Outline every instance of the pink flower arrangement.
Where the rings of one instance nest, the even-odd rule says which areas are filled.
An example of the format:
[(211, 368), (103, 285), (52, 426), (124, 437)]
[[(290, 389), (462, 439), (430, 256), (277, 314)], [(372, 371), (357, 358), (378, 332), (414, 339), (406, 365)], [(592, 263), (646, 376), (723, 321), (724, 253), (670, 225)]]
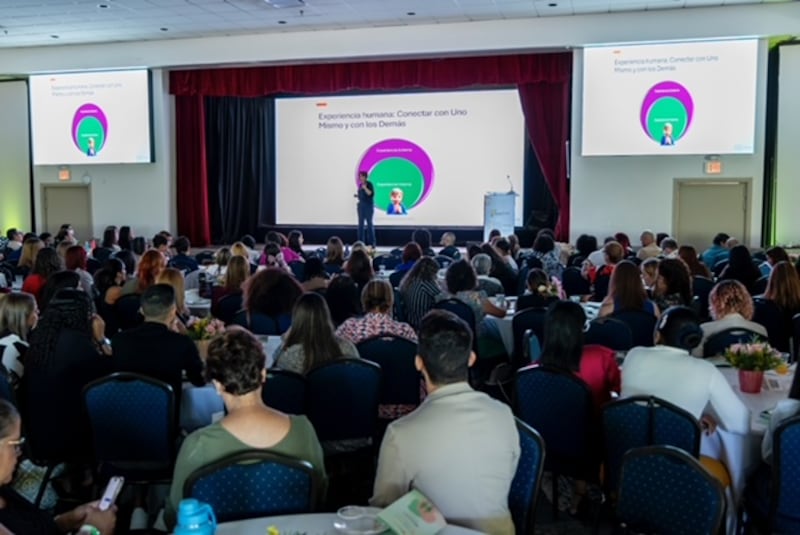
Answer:
[(779, 368), (785, 364), (780, 352), (771, 347), (768, 343), (754, 341), (749, 343), (739, 343), (733, 344), (725, 351), (724, 356), (727, 361), (734, 367), (741, 370), (760, 371), (764, 371)]
[(194, 340), (207, 340), (225, 332), (226, 327), (223, 321), (210, 317), (198, 318), (192, 317), (187, 323), (188, 332), (186, 333)]

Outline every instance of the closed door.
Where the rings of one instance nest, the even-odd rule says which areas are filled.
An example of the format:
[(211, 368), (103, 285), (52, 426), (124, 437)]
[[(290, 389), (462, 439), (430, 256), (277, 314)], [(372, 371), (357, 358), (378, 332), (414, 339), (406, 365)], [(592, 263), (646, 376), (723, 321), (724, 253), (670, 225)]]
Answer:
[(675, 199), (673, 213), (673, 226), (675, 237), (680, 244), (693, 245), (700, 253), (708, 247), (717, 233), (724, 232), (744, 243), (748, 243), (749, 202), (748, 198), (749, 180), (744, 179), (727, 181), (689, 180), (675, 180)]
[(89, 186), (55, 185), (43, 186), (42, 196), (43, 204), (43, 218), (44, 230), (55, 234), (62, 224), (71, 224), (75, 231), (75, 235), (80, 241), (91, 240), (93, 235)]

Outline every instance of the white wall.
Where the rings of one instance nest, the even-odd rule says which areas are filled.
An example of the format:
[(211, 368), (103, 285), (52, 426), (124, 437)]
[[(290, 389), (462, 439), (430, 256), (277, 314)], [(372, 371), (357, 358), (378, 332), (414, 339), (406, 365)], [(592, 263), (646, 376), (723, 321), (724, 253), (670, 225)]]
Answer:
[[(109, 224), (133, 226), (135, 234), (149, 238), (159, 231), (165, 229), (176, 231), (176, 217), (174, 183), (174, 98), (167, 94), (167, 77), (165, 71), (157, 69), (152, 72), (153, 96), (153, 123), (155, 163), (142, 164), (70, 166), (73, 182), (81, 182), (85, 174), (89, 175), (93, 225), (95, 237), (101, 237), (103, 229)], [(34, 190), (37, 224), (41, 226), (42, 218), (41, 184), (57, 183), (57, 166), (35, 166), (34, 171)], [(58, 230), (37, 228), (38, 233), (46, 229), (51, 232)]]
[[(751, 155), (722, 155), (723, 175), (703, 176), (704, 156), (675, 156), (582, 157), (580, 144), (582, 115), (582, 51), (576, 51), (573, 63), (571, 174), (571, 240), (584, 233), (596, 235), (599, 239), (617, 232), (624, 232), (635, 239), (644, 229), (672, 233), (673, 203), (673, 187), (675, 178), (716, 180), (725, 179), (751, 179), (750, 201), (749, 244), (754, 247), (760, 245), (763, 189), (764, 136), (765, 130), (767, 46), (765, 41), (761, 41), (759, 47), (759, 64), (757, 78), (755, 152)], [(703, 244), (695, 244), (699, 249)]]
[(800, 227), (797, 223), (797, 214), (800, 203), (800, 152), (797, 146), (800, 135), (800, 79), (800, 45), (780, 47), (779, 98), (778, 104), (780, 112), (778, 118), (775, 188), (775, 243), (785, 245), (800, 244)]
[(0, 101), (3, 111), (3, 126), (0, 130), (0, 233), (13, 226), (26, 232), (31, 225), (30, 191), (29, 134), (27, 83), (23, 81), (0, 82)]

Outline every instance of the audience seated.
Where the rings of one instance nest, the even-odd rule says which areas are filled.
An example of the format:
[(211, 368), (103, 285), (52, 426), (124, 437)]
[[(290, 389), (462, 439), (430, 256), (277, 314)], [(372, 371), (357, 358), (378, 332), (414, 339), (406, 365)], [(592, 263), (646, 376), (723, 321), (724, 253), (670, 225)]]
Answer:
[(354, 344), (346, 339), (335, 335), (333, 323), (325, 299), (318, 294), (309, 293), (301, 296), (295, 305), (292, 315), (292, 326), (283, 336), (282, 344), (275, 351), (273, 365), (278, 368), (298, 373), (305, 374), (317, 365), (338, 358), (359, 358), (359, 354)]
[(11, 388), (15, 390), (24, 374), (24, 363), (28, 345), (29, 333), (36, 327), (38, 320), (38, 308), (34, 297), (30, 294), (21, 292), (0, 296), (0, 370), (7, 380)]
[(212, 313), (213, 315), (221, 299), (229, 295), (238, 294), (242, 294), (242, 287), (244, 283), (250, 276), (250, 270), (248, 260), (240, 256), (236, 256), (231, 258), (227, 265), (227, 269), (222, 277), (222, 284), (214, 286), (212, 290)]
[(373, 279), (374, 273), (371, 260), (365, 251), (361, 250), (353, 250), (346, 262), (344, 271), (351, 277), (361, 291), (369, 281)]
[(405, 319), (414, 329), (418, 329), (422, 318), (433, 308), (437, 298), (442, 292), (439, 285), (438, 276), (439, 267), (437, 262), (431, 258), (426, 256), (419, 259), (403, 278), (399, 286), (405, 313)]
[(766, 260), (760, 264), (759, 269), (762, 276), (769, 276), (774, 266), (778, 263), (783, 261), (786, 262), (791, 262), (788, 254), (784, 248), (779, 246), (775, 246), (767, 249), (765, 252)]
[(702, 253), (701, 258), (702, 262), (711, 270), (718, 262), (728, 259), (730, 252), (725, 244), (730, 237), (727, 233), (718, 233), (713, 239), (711, 247)]
[(78, 245), (72, 245), (66, 251), (64, 261), (66, 270), (73, 271), (79, 275), (81, 288), (90, 296), (94, 296), (94, 283), (92, 275), (87, 270), (87, 254), (85, 249)]
[(249, 325), (251, 316), (255, 314), (261, 314), (275, 320), (281, 333), (287, 330), (291, 322), (291, 313), (294, 305), (299, 296), (303, 293), (303, 289), (293, 276), (286, 271), (275, 267), (269, 267), (249, 277), (242, 286), (243, 292), (243, 308), (246, 312)]
[(94, 278), (94, 287), (97, 293), (96, 304), (97, 311), (106, 323), (107, 328), (106, 333), (107, 337), (112, 335), (117, 331), (116, 318), (116, 313), (114, 305), (122, 294), (122, 286), (126, 279), (126, 271), (125, 266), (119, 258), (111, 257), (105, 262), (104, 266), (95, 273)]
[(456, 246), (455, 247), (456, 237), (454, 233), (449, 231), (442, 234), (440, 241), (442, 248), (439, 252), (439, 255), (447, 256), (456, 260), (461, 258), (460, 252)]
[(325, 298), (329, 308), (334, 325), (338, 327), (348, 319), (361, 315), (363, 311), (361, 303), (361, 297), (358, 288), (352, 278), (346, 274), (340, 274), (333, 277), (329, 283), (325, 294)]
[(48, 247), (44, 247), (37, 253), (36, 260), (29, 276), (23, 281), (22, 291), (32, 294), (41, 305), (41, 293), (50, 275), (63, 269), (63, 264), (55, 249)]
[(411, 241), (419, 246), (423, 255), (432, 257), (437, 255), (436, 254), (431, 247), (432, 241), (431, 232), (427, 229), (423, 228), (421, 229), (417, 229), (413, 231)]
[(288, 235), (288, 243), (287, 248), (298, 256), (297, 261), (305, 261), (308, 259), (307, 254), (303, 251), (302, 247), (304, 240), (302, 232), (298, 230), (292, 230)]
[(44, 313), (53, 297), (62, 289), (81, 289), (80, 284), (80, 278), (78, 274), (72, 271), (63, 270), (55, 273), (50, 276), (41, 293), (41, 297), (39, 305), (40, 312)]
[(494, 245), (496, 250), (501, 258), (515, 273), (519, 271), (519, 266), (514, 258), (511, 253), (511, 246), (507, 239), (501, 238), (496, 241)]
[(702, 357), (704, 344), (709, 337), (724, 330), (734, 328), (741, 328), (756, 332), (767, 339), (768, 334), (764, 326), (751, 321), (754, 312), (753, 299), (742, 284), (735, 280), (724, 280), (714, 286), (709, 295), (709, 309), (712, 321), (701, 324), (703, 337), (700, 343), (692, 352), (695, 356)]
[[(227, 247), (219, 248), (214, 255), (214, 262), (206, 267), (206, 275), (220, 279), (224, 276), (228, 265), (232, 257), (231, 249)], [(251, 262), (248, 258), (242, 257), (245, 260), (248, 276), (250, 272), (249, 266)]]
[(122, 250), (115, 253), (111, 257), (121, 260), (125, 267), (125, 283), (130, 278), (132, 278), (137, 271), (137, 259), (135, 255), (132, 251), (128, 250)]
[(23, 233), (15, 228), (9, 228), (6, 233), (6, 237), (7, 239), (3, 253), (5, 261), (14, 264), (16, 264), (19, 260), (23, 244)]
[(622, 247), (624, 252), (624, 258), (627, 258), (635, 256), (629, 236), (625, 233), (621, 232), (617, 232), (614, 236), (613, 239), (619, 243)]
[(205, 382), (202, 375), (203, 365), (195, 343), (188, 337), (173, 330), (176, 317), (176, 294), (174, 289), (166, 284), (154, 284), (141, 295), (141, 312), (145, 320), (142, 325), (116, 334), (112, 340), (114, 368), (118, 371), (140, 373), (171, 384), (177, 401), (181, 398), (183, 373), (194, 386), (203, 386)]
[(261, 254), (257, 249), (257, 245), (256, 241), (254, 237), (248, 234), (245, 235), (238, 241), (245, 246), (249, 255), (249, 262), (258, 265)]
[(330, 281), (330, 277), (326, 271), (323, 263), (321, 259), (314, 255), (309, 255), (305, 262), (303, 273), (303, 277), (302, 286), (305, 291), (314, 291), (320, 293), (325, 293)]
[(640, 237), (641, 247), (637, 252), (636, 257), (640, 260), (644, 260), (648, 258), (661, 256), (662, 251), (656, 242), (655, 236), (653, 232), (649, 230), (645, 230)]
[(575, 245), (575, 251), (569, 258), (567, 263), (568, 267), (580, 267), (583, 262), (588, 259), (590, 255), (598, 250), (597, 238), (591, 235), (583, 234), (577, 238)]
[(119, 232), (117, 243), (121, 250), (132, 250), (132, 241), (135, 237), (133, 230), (130, 226), (125, 225), (120, 227)]
[(654, 295), (656, 282), (658, 278), (658, 265), (660, 261), (658, 258), (648, 258), (641, 263), (639, 267), (641, 272), (641, 280), (644, 286), (646, 293), (650, 296)]
[(632, 261), (624, 260), (617, 265), (611, 276), (608, 293), (602, 303), (598, 316), (608, 316), (624, 310), (642, 310), (658, 317), (659, 310), (655, 303), (648, 298), (639, 269)]
[(147, 249), (148, 244), (145, 238), (140, 236), (132, 239), (130, 251), (138, 257), (143, 255)]
[(540, 308), (549, 306), (550, 304), (559, 300), (559, 291), (557, 287), (543, 269), (534, 268), (529, 270), (526, 281), (527, 290), (525, 294), (518, 297), (516, 307), (517, 311), (529, 308)]
[(468, 382), (468, 368), (475, 360), (470, 329), (464, 322), (448, 312), (432, 311), (422, 321), (416, 366), (425, 379), (428, 396), (418, 409), (390, 424), (382, 442), (371, 504), (380, 507), (387, 506), (403, 495), (413, 486), (429, 498), (449, 522), (492, 534), (514, 534), (514, 529), (507, 502), (510, 487), (520, 455), (519, 440), (513, 416), (508, 406), (472, 389)]
[(162, 233), (158, 233), (153, 237), (152, 242), (152, 247), (159, 252), (168, 260), (170, 257), (170, 239)]
[(504, 294), (505, 292), (503, 285), (499, 280), (489, 275), (492, 268), (492, 260), (490, 256), (483, 253), (472, 256), (471, 263), (476, 273), (479, 290), (485, 292), (488, 297), (493, 297), (498, 294)]
[(719, 280), (737, 280), (743, 284), (748, 291), (752, 291), (755, 283), (761, 276), (761, 272), (754, 264), (748, 248), (743, 245), (738, 245), (730, 249), (729, 262), (720, 275)]
[(67, 242), (71, 245), (77, 243), (77, 239), (75, 235), (74, 229), (71, 224), (62, 224), (59, 230), (54, 239), (55, 244), (56, 246), (63, 242)]
[(481, 244), (481, 252), (489, 256), (491, 260), (491, 269), (487, 275), (500, 281), (503, 287), (503, 293), (510, 296), (517, 295), (517, 275), (503, 259), (497, 251), (494, 245), (487, 243)]
[(180, 236), (174, 243), (174, 247), (176, 254), (170, 260), (168, 265), (181, 271), (185, 274), (195, 271), (200, 268), (199, 267), (198, 263), (194, 257), (188, 256), (191, 246), (189, 239), (184, 236)]
[(772, 455), (773, 437), (775, 429), (785, 420), (800, 414), (800, 374), (795, 373), (787, 399), (779, 400), (777, 404), (770, 412), (770, 416), (767, 429), (762, 440), (761, 451), (763, 461), (770, 466), (772, 462)]
[(785, 326), (786, 332), (791, 332), (792, 319), (795, 314), (800, 313), (800, 276), (792, 264), (787, 261), (779, 261), (772, 268), (764, 296), (765, 299), (776, 304), (782, 313), (785, 321)]
[(80, 530), (84, 526), (92, 526), (101, 535), (113, 535), (116, 522), (116, 507), (112, 506), (105, 511), (99, 510), (97, 502), (88, 503), (54, 516), (33, 506), (28, 500), (10, 488), (25, 439), (22, 435), (21, 418), (15, 407), (5, 400), (0, 400), (0, 443), (4, 447), (0, 459), (0, 500), (3, 504), (0, 508), (0, 531), (11, 534), (40, 535), (48, 535), (74, 533), (88, 534), (90, 531)]
[(693, 298), (691, 280), (688, 267), (681, 259), (664, 259), (659, 262), (658, 267), (658, 273), (654, 290), (654, 300), (659, 310), (665, 310), (672, 306), (691, 306)]
[(477, 276), (471, 264), (465, 260), (455, 262), (448, 267), (445, 280), (448, 294), (443, 294), (438, 298), (442, 299), (454, 297), (469, 305), (473, 312), (478, 331), (477, 336), (488, 334), (493, 331), (483, 319), (487, 314), (501, 318), (505, 317), (506, 311), (493, 304), (484, 292), (478, 289)]
[(240, 329), (231, 330), (216, 338), (209, 345), (205, 375), (223, 399), (228, 414), (222, 420), (192, 433), (183, 442), (176, 463), (172, 482), (165, 509), (165, 522), (170, 529), (175, 525), (177, 505), (183, 497), (183, 486), (188, 476), (197, 469), (233, 453), (251, 450), (266, 450), (307, 461), (325, 479), (325, 469), (322, 450), (313, 427), (305, 416), (283, 414), (264, 405), (261, 392), (266, 378), (265, 359), (261, 343), (250, 333)]
[(150, 249), (143, 254), (138, 264), (137, 275), (127, 281), (123, 286), (122, 291), (122, 295), (133, 294), (142, 294), (148, 288), (155, 283), (156, 279), (162, 270), (166, 268), (167, 260), (164, 254), (160, 251), (156, 249)]
[(676, 240), (670, 237), (666, 237), (658, 243), (661, 250), (660, 258), (679, 258), (679, 249), (678, 244)]
[(582, 266), (582, 272), (587, 279), (593, 283), (600, 277), (610, 277), (617, 263), (621, 262), (625, 257), (624, 247), (618, 242), (612, 240), (605, 243), (602, 250), (603, 261), (600, 265), (595, 264), (591, 257), (586, 260)]
[(708, 266), (700, 262), (697, 252), (693, 246), (687, 245), (681, 245), (678, 250), (678, 257), (685, 262), (689, 269), (691, 276), (699, 276), (707, 278), (711, 278), (711, 272)]
[(554, 238), (549, 234), (540, 232), (533, 244), (531, 255), (541, 261), (544, 271), (551, 277), (561, 278), (563, 271), (563, 266), (561, 262), (560, 252), (556, 246)]
[(92, 450), (90, 430), (83, 406), (82, 390), (86, 384), (112, 372), (111, 348), (105, 336), (103, 319), (94, 314), (92, 301), (85, 292), (75, 289), (62, 289), (53, 298), (30, 337), (30, 344), (25, 361), (25, 374), (20, 385), (20, 400), (28, 421), (36, 424), (28, 426), (26, 431), (28, 438), (36, 447), (37, 452), (49, 459), (71, 460), (90, 459)]
[(373, 279), (367, 283), (361, 294), (362, 307), (365, 313), (362, 317), (354, 317), (346, 320), (336, 329), (336, 335), (357, 344), (369, 338), (383, 334), (390, 334), (405, 338), (413, 342), (417, 342), (417, 334), (409, 324), (397, 321), (392, 318), (394, 299), (393, 290), (390, 284), (383, 280)]
[(38, 253), (44, 246), (44, 242), (38, 238), (34, 237), (35, 238), (29, 238), (24, 242), (18, 262), (15, 271), (16, 274), (26, 277), (30, 273), (34, 266)]
[(186, 302), (185, 295), (185, 281), (183, 272), (175, 268), (166, 268), (159, 273), (156, 279), (156, 284), (165, 284), (173, 288), (174, 294), (174, 300), (176, 309), (175, 320), (172, 328), (181, 333), (185, 334), (190, 315)]
[(333, 274), (341, 272), (344, 264), (344, 247), (340, 238), (334, 236), (328, 239), (326, 249), (326, 256), (324, 260), (325, 269), (328, 273)]

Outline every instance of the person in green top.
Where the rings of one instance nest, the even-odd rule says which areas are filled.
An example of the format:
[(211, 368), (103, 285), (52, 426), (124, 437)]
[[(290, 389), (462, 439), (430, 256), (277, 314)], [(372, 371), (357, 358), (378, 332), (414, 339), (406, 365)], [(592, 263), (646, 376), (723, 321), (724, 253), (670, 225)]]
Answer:
[(266, 376), (263, 348), (259, 340), (246, 330), (238, 329), (229, 331), (210, 342), (206, 364), (206, 377), (222, 396), (228, 415), (217, 423), (193, 432), (184, 441), (177, 458), (170, 491), (165, 506), (165, 521), (170, 531), (175, 526), (177, 506), (183, 497), (184, 483), (192, 472), (229, 454), (256, 449), (265, 450), (309, 461), (325, 482), (325, 471), (322, 449), (312, 425), (305, 416), (287, 415), (267, 407), (263, 402), (261, 392)]

